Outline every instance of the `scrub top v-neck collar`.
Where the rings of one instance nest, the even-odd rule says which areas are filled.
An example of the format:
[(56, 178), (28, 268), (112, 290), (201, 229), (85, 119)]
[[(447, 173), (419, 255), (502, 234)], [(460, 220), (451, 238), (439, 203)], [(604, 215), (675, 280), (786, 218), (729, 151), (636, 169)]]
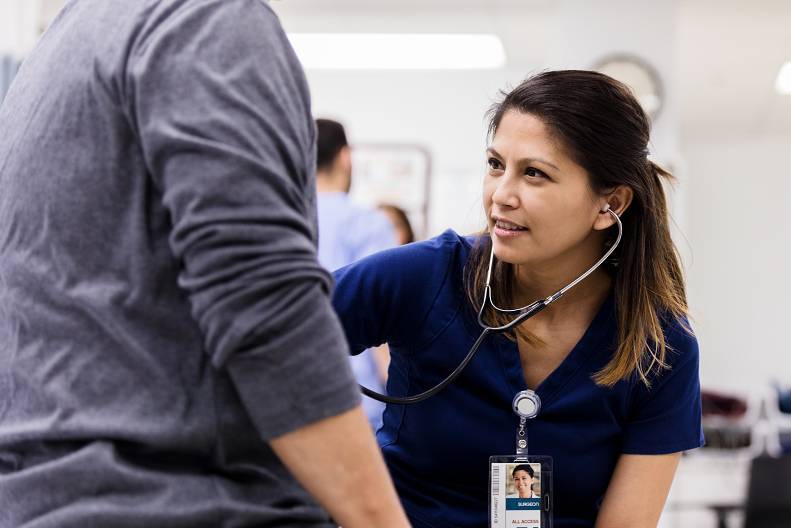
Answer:
[[(544, 408), (550, 404), (564, 386), (573, 379), (576, 373), (599, 353), (602, 345), (602, 340), (612, 334), (608, 331), (614, 323), (614, 300), (612, 290), (602, 304), (594, 318), (580, 339), (560, 364), (534, 389), (541, 399)], [(517, 343), (502, 336), (498, 336), (497, 348), (507, 381), (515, 393), (528, 389), (524, 376)]]

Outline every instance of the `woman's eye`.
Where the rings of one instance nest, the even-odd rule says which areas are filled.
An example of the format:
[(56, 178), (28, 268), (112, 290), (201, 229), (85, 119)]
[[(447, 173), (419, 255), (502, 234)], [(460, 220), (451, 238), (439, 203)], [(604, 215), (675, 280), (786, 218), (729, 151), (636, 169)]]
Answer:
[(502, 170), (502, 166), (498, 159), (493, 158), (489, 158), (487, 161), (488, 167), (492, 170)]
[(548, 178), (546, 174), (538, 169), (537, 169), (533, 167), (528, 167), (525, 172), (526, 175), (532, 177), (542, 178), (546, 179)]

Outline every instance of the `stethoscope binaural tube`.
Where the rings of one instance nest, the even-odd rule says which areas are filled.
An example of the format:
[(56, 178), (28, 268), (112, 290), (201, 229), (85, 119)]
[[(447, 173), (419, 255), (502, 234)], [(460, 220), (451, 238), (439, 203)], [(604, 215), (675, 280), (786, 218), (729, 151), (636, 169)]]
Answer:
[[(361, 385), (362, 394), (379, 401), (399, 405), (419, 403), (437, 394), (455, 380), (474, 357), (486, 336), (492, 333), (504, 333), (517, 326), (540, 312), (586, 278), (605, 262), (619, 245), (623, 232), (622, 222), (617, 213), (611, 210), (608, 204), (601, 212), (607, 212), (614, 218), (618, 227), (618, 234), (615, 241), (605, 254), (592, 266), (573, 281), (555, 293), (547, 297), (520, 308), (512, 309), (504, 309), (497, 307), (491, 297), (491, 288), (490, 283), (494, 260), (494, 245), (491, 250), (484, 295), (484, 299), (478, 313), (478, 322), (483, 330), (459, 365), (443, 380), (433, 387), (419, 394), (403, 397), (395, 397), (381, 394)], [(512, 314), (516, 314), (515, 318), (507, 324), (499, 326), (489, 326), (483, 320), (483, 314), (488, 302), (497, 312)]]

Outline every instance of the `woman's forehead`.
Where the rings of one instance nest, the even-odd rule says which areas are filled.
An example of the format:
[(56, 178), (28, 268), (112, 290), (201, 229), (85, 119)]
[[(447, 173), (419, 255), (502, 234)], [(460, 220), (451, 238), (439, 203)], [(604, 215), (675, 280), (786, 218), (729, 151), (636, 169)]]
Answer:
[(561, 144), (542, 120), (532, 114), (523, 113), (516, 110), (510, 110), (505, 113), (498, 126), (492, 139), (490, 147), (502, 156), (514, 159), (540, 159), (557, 166), (569, 161)]

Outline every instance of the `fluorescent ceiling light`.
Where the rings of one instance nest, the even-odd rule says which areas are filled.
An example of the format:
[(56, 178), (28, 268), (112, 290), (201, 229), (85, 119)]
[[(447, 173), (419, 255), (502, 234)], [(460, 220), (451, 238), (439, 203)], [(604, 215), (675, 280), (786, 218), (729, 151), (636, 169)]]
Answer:
[(414, 69), (421, 70), (444, 69), (491, 69), (503, 67), (506, 61), (505, 51), (499, 36), (488, 34), (405, 34), (331, 33), (292, 33), (288, 36), (303, 66), (309, 69)]
[(775, 87), (778, 92), (782, 94), (791, 94), (791, 61), (784, 64), (781, 68), (778, 74), (776, 81)]

